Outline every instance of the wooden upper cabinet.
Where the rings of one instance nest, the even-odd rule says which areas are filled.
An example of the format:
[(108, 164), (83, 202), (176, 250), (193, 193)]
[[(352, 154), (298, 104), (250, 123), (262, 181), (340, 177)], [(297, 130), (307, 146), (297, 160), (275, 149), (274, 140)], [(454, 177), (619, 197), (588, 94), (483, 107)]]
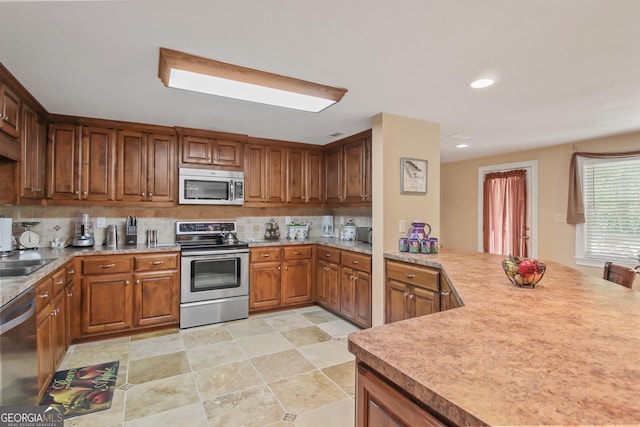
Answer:
[(47, 184), (47, 197), (51, 199), (66, 200), (79, 200), (110, 201), (114, 200), (115, 174), (115, 134), (113, 130), (107, 128), (78, 126), (70, 124), (51, 124), (49, 128), (49, 155), (48, 159), (49, 175), (49, 180)]
[(242, 170), (243, 166), (242, 160), (244, 143), (239, 141), (213, 138), (197, 135), (181, 135), (181, 149), (182, 153), (181, 162), (184, 165), (197, 165), (214, 166), (225, 169), (234, 170)]
[(348, 203), (365, 201), (365, 160), (366, 156), (365, 149), (365, 140), (358, 140), (344, 145), (343, 149), (344, 157), (344, 178), (343, 201)]
[(20, 164), (20, 199), (43, 199), (45, 195), (46, 167), (46, 124), (44, 118), (38, 114), (25, 103), (22, 104), (22, 119), (21, 148), (22, 152)]
[(48, 136), (48, 165), (47, 198), (63, 200), (74, 200), (79, 199), (80, 189), (81, 145), (81, 127), (69, 124), (50, 124)]
[(278, 146), (270, 146), (259, 144), (247, 144), (246, 148), (245, 167), (245, 202), (278, 203), (284, 203), (286, 199), (286, 187), (285, 183), (286, 175), (286, 148)]
[(326, 196), (325, 201), (328, 203), (340, 203), (343, 197), (342, 192), (343, 153), (342, 146), (338, 146), (327, 151), (325, 159), (325, 175), (326, 179), (325, 192)]
[(0, 131), (14, 138), (18, 138), (20, 134), (20, 126), (19, 124), (21, 100), (15, 93), (4, 84), (0, 83)]
[(121, 201), (144, 202), (148, 201), (161, 202), (175, 202), (175, 176), (177, 172), (176, 167), (176, 139), (174, 135), (170, 134), (148, 133), (130, 130), (123, 130), (118, 133), (117, 151), (118, 155), (117, 170), (117, 192), (116, 199)]
[(286, 172), (287, 176), (286, 184), (287, 192), (287, 198), (287, 203), (322, 204), (322, 179), (323, 175), (322, 164), (322, 152), (301, 148), (287, 148), (287, 168)]

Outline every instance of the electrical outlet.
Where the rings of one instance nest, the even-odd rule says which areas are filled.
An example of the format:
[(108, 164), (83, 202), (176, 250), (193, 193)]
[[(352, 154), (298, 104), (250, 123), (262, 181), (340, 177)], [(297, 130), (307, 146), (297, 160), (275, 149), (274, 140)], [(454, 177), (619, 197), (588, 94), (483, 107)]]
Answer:
[(292, 217), (290, 216), (286, 216), (285, 219), (285, 225), (287, 225), (292, 224)]
[(106, 221), (105, 217), (97, 217), (97, 225), (96, 223), (97, 228), (105, 228), (106, 226)]
[(407, 231), (407, 229), (406, 220), (400, 220), (399, 223), (399, 232), (402, 233), (406, 233)]

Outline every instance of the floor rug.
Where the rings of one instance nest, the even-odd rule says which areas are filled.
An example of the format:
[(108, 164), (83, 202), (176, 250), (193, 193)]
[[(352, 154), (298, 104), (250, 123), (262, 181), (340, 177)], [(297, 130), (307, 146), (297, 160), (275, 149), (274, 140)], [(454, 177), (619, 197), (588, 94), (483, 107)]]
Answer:
[(85, 367), (58, 371), (54, 376), (39, 405), (62, 405), (64, 410), (64, 417), (67, 418), (103, 410), (110, 408), (116, 383), (119, 360)]

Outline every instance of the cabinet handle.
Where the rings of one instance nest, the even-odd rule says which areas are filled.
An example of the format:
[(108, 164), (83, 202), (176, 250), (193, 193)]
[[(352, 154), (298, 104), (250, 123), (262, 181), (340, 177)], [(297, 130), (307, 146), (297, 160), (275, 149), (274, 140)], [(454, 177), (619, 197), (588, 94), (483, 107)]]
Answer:
[(327, 257), (331, 257), (331, 254), (330, 253), (326, 253), (325, 256)]
[(356, 282), (357, 282), (358, 278), (359, 277), (353, 276), (353, 281)]
[(71, 275), (75, 274), (75, 270), (73, 269), (69, 270), (66, 272), (70, 275)]
[(73, 292), (69, 292), (71, 293), (67, 293), (67, 296), (70, 298), (74, 297), (73, 296)]
[(80, 193), (79, 192), (77, 189), (75, 192), (76, 195)]
[(288, 266), (286, 265), (284, 266), (285, 270), (288, 270)]
[(143, 192), (142, 191), (141, 196), (146, 196), (146, 194), (147, 193)]
[(117, 265), (115, 264), (101, 264), (100, 267), (101, 268), (105, 269), (114, 267)]
[(86, 195), (89, 193), (86, 191), (85, 191), (81, 194)]
[(281, 268), (282, 267), (278, 266), (278, 270), (281, 270)]
[(407, 297), (408, 296), (407, 292), (403, 292), (403, 299)]
[(64, 284), (64, 279), (58, 281), (54, 284), (59, 285)]
[(413, 297), (416, 296), (412, 294), (410, 295), (409, 296), (410, 301), (411, 300), (415, 298)]
[(137, 284), (141, 283), (140, 282), (140, 280), (138, 279), (134, 282)]
[(39, 295), (39, 298), (44, 299), (48, 298), (49, 296), (49, 292), (47, 291), (43, 294)]
[(127, 279), (125, 282), (125, 285), (129, 285), (130, 283), (129, 279), (128, 281)]
[(151, 192), (147, 195), (150, 197), (154, 196), (153, 195)]
[(266, 254), (261, 254), (262, 257), (270, 257), (271, 254), (265, 253)]
[(299, 255), (302, 253), (298, 251), (294, 251), (293, 254), (295, 255)]
[(153, 261), (149, 263), (152, 265), (160, 265), (164, 263), (164, 261)]
[(415, 274), (404, 273), (405, 277), (410, 278), (410, 279), (415, 278)]
[(447, 296), (450, 294), (450, 290), (449, 292), (443, 291), (442, 291), (439, 293), (443, 296)]
[(211, 161), (212, 160), (211, 157), (207, 157), (207, 161)]
[(353, 264), (357, 264), (360, 262), (357, 260), (353, 260), (352, 262)]

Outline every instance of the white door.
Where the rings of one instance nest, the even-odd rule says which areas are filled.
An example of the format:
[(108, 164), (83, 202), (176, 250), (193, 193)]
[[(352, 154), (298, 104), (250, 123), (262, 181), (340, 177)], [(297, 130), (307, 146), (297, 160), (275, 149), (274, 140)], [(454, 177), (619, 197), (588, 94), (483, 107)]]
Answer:
[(537, 160), (530, 161), (487, 166), (478, 168), (478, 251), (483, 252), (483, 218), (484, 178), (486, 174), (494, 172), (503, 172), (515, 169), (522, 169), (526, 170), (527, 201), (526, 200), (527, 210), (526, 214), (527, 222), (527, 252), (529, 257), (534, 258), (538, 258), (538, 191)]

